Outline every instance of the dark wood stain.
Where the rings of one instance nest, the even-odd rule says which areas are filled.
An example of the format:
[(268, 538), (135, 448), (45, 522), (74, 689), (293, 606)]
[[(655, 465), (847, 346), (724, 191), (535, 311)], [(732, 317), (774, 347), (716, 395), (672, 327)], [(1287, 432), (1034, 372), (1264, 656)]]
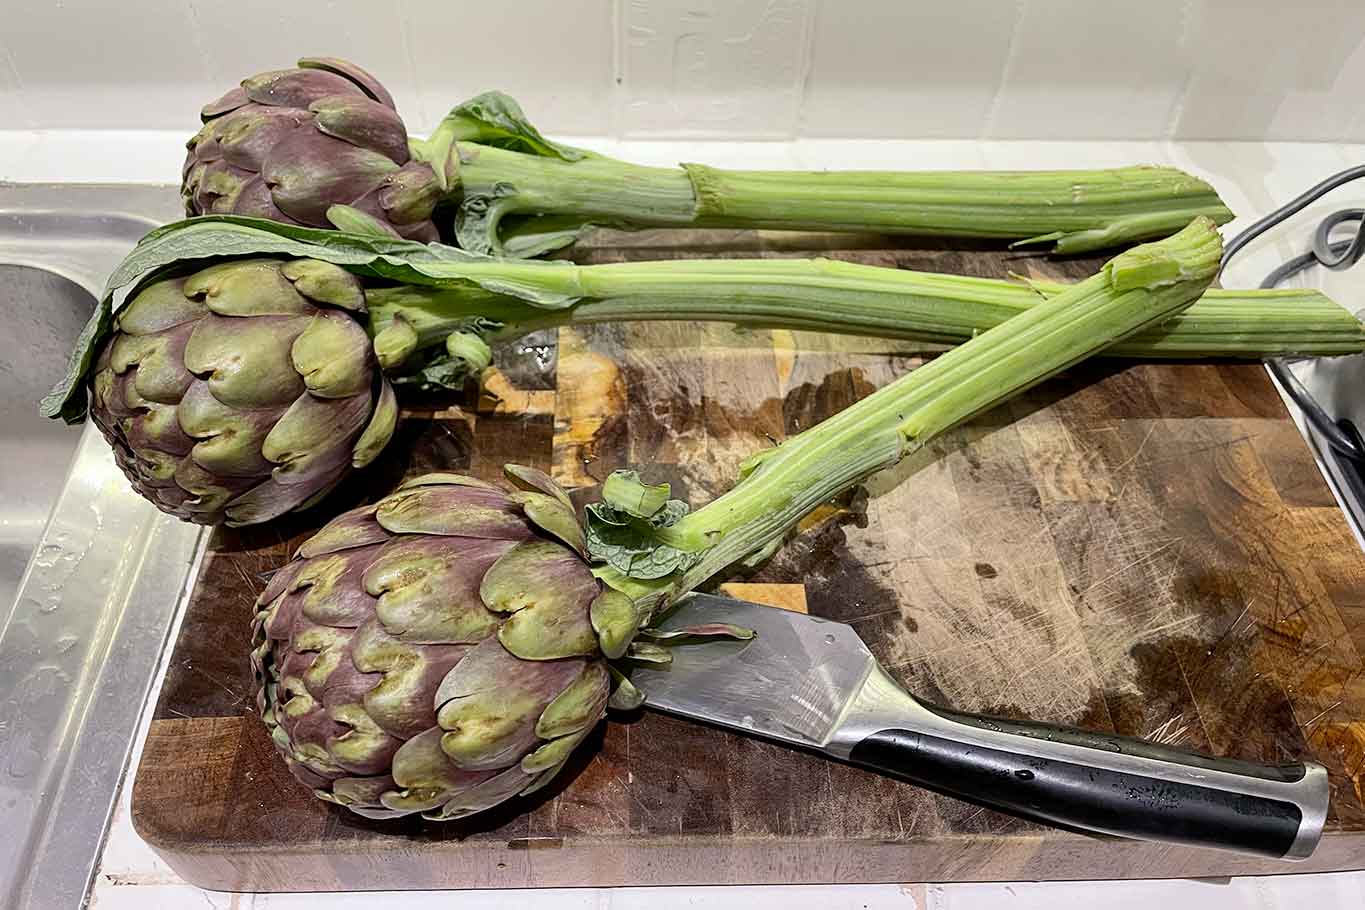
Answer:
[[(741, 459), (816, 423), (934, 355), (913, 345), (677, 322), (563, 329), (503, 347), (496, 355), (507, 401), (480, 400), (476, 393), (408, 398), (412, 412), (388, 454), (339, 489), (327, 507), (266, 528), (215, 532), (192, 596), (133, 787), (136, 827), (183, 877), (211, 888), (253, 890), (1202, 876), (1360, 867), (1365, 835), (1365, 560), (1259, 364), (1086, 362), (930, 444), (928, 450), (819, 511), (764, 565), (730, 573), (754, 584), (802, 585), (810, 612), (852, 623), (890, 672), (924, 700), (961, 709), (1148, 737), (1206, 752), (1266, 761), (1312, 758), (1329, 766), (1334, 794), (1325, 841), (1309, 864), (1295, 865), (1057, 831), (773, 744), (643, 711), (603, 725), (547, 791), (460, 823), (370, 822), (315, 799), (284, 771), (258, 720), (244, 653), (254, 596), (328, 513), (380, 496), (405, 476), (443, 468), (495, 479), (506, 461), (537, 465), (573, 484), (576, 504), (591, 502), (609, 471), (631, 466), (698, 507), (733, 484)], [(751, 232), (601, 232), (573, 251), (583, 263), (694, 256), (824, 256), (888, 266), (1001, 277), (1012, 271), (1057, 279), (1089, 274), (1097, 261), (1014, 255), (991, 245)]]

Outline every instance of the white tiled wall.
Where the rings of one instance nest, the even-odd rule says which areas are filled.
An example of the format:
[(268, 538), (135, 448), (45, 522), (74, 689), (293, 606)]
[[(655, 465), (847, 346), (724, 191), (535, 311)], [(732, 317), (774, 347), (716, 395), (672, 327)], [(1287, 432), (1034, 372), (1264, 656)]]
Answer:
[(1211, 139), (1365, 141), (1365, 1), (1353, 0), (1144, 0), (1140, 3), (1099, 0), (522, 0), (498, 3), (485, 0), (234, 0), (51, 0), (42, 4), (8, 0), (0, 36), (0, 129), (186, 129), (198, 107), (248, 74), (289, 65), (300, 54), (346, 55), (374, 71), (392, 89), (413, 132), (427, 131), (452, 104), (484, 88), (501, 87), (517, 96), (542, 128), (562, 135), (755, 139), (820, 137)]

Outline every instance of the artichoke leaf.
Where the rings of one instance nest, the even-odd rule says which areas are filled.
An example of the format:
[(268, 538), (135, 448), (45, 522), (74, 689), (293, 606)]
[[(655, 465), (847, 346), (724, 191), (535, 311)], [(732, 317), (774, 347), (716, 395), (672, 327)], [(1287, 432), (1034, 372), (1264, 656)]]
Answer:
[(452, 136), (455, 141), (471, 141), (495, 147), (573, 162), (589, 156), (591, 152), (546, 139), (530, 122), (515, 99), (503, 92), (491, 91), (482, 93), (458, 105), (448, 113), (439, 130)]

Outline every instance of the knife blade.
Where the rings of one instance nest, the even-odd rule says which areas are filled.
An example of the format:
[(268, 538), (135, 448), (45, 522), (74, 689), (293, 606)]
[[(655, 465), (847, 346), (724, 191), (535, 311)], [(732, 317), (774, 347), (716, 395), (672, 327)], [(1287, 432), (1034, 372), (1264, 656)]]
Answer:
[(852, 627), (838, 622), (725, 597), (694, 593), (682, 599), (656, 626), (669, 631), (719, 621), (755, 630), (749, 641), (712, 641), (674, 646), (672, 663), (633, 668), (629, 678), (646, 695), (646, 707), (808, 749), (986, 806), (1047, 823), (1099, 833), (1218, 848), (1287, 859), (1306, 859), (1320, 840), (1330, 795), (1325, 768), (1313, 762), (1268, 765), (1208, 756), (1114, 734), (958, 712), (916, 700), (885, 671)]

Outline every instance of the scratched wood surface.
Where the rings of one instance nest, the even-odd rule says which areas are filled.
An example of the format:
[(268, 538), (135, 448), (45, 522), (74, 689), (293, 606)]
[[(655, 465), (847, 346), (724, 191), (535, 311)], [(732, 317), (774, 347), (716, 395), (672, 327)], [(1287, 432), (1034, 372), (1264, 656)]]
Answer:
[[(265, 529), (216, 532), (191, 599), (136, 778), (132, 810), (138, 830), (186, 879), (211, 888), (249, 890), (770, 882), (867, 882), (1221, 875), (1365, 867), (1365, 559), (1259, 365), (1108, 363), (1089, 362), (986, 415), (809, 519), (774, 559), (738, 580), (741, 594), (852, 623), (884, 664), (916, 694), (953, 707), (1142, 736), (1221, 755), (1271, 762), (1311, 757), (1329, 767), (1334, 798), (1323, 844), (1307, 864), (1289, 865), (1220, 853), (1057, 832), (783, 747), (648, 713), (603, 725), (557, 785), (511, 807), (460, 823), (369, 822), (314, 799), (282, 770), (256, 716), (245, 657), (248, 621), (262, 581), (325, 516), (322, 512)], [(337, 495), (335, 508), (388, 489), (404, 474), (445, 467), (495, 479), (507, 460), (544, 467), (587, 502), (610, 470), (635, 467), (699, 507), (730, 485), (740, 459), (833, 413), (922, 362), (925, 353), (903, 344), (692, 323), (653, 323), (548, 332), (504, 349), (482, 395), (417, 402), (386, 462)], [(575, 251), (581, 262), (688, 255), (826, 255), (873, 264), (981, 275), (1083, 276), (1096, 260), (1061, 261), (864, 238), (785, 237), (756, 233), (602, 235)]]

